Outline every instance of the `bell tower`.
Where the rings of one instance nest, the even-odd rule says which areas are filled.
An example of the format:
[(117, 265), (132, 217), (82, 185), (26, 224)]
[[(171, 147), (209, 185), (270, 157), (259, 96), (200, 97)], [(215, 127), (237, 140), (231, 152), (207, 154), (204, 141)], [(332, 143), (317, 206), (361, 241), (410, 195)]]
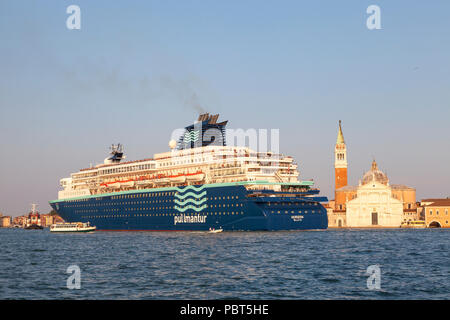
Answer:
[(342, 134), (341, 119), (339, 122), (339, 128), (336, 145), (335, 146), (335, 190), (345, 186), (347, 186), (347, 152), (346, 145), (344, 139), (343, 132)]

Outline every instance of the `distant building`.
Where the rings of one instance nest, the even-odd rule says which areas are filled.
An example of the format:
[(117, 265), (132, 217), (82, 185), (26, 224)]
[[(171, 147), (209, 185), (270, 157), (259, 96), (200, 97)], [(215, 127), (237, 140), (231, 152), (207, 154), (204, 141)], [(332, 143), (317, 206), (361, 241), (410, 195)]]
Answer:
[(9, 227), (11, 226), (11, 222), (12, 220), (11, 216), (5, 216), (1, 215), (0, 218), (0, 227)]
[(24, 227), (26, 223), (26, 216), (18, 216), (13, 219), (13, 225), (15, 225), (19, 226)]
[(377, 163), (373, 160), (371, 170), (366, 173), (356, 189), (356, 195), (350, 200), (346, 200), (346, 205), (347, 227), (400, 227), (403, 219), (403, 202), (394, 196), (393, 190), (386, 175), (378, 169)]
[(41, 225), (44, 227), (48, 227), (55, 223), (54, 220), (55, 220), (53, 215), (47, 214), (42, 214), (41, 217)]
[(339, 126), (338, 136), (335, 148), (335, 200), (328, 203), (328, 217), (329, 227), (399, 227), (404, 222), (416, 220), (418, 219), (416, 200), (416, 192), (414, 188), (409, 187), (402, 185), (390, 185), (387, 175), (379, 169), (375, 159), (372, 163), (371, 169), (365, 173), (360, 181), (358, 186), (347, 186), (347, 150), (342, 131), (341, 120)]
[(420, 211), (425, 217), (425, 222), (427, 227), (434, 228), (432, 227), (441, 228), (450, 228), (450, 218), (449, 214), (450, 208), (450, 199), (446, 199), (425, 199), (421, 201), (420, 205)]

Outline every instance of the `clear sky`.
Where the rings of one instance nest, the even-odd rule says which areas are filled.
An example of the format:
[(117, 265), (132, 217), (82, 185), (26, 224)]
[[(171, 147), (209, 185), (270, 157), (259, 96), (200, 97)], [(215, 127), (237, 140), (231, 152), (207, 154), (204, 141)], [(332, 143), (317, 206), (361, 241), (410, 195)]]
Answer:
[[(313, 178), (326, 196), (333, 198), (334, 178), (333, 154), (338, 122), (341, 118), (349, 157), (349, 184), (357, 184), (374, 157), (393, 183), (417, 188), (417, 198), (450, 196), (450, 1), (313, 0), (303, 1), (199, 1), (100, 1), (74, 0), (34, 1), (2, 0), (0, 4), (0, 212), (14, 216), (26, 213), (32, 203), (37, 203), (41, 212), (49, 212), (48, 201), (57, 198), (60, 179), (81, 168), (102, 162), (111, 143), (123, 142), (128, 160), (150, 157), (155, 153), (166, 151), (172, 129), (187, 125), (197, 118), (198, 109), (221, 114), (221, 118), (230, 120), (229, 128), (280, 128), (281, 152), (294, 156), (300, 167), (302, 180)], [(370, 30), (366, 27), (367, 7), (373, 3), (381, 8), (381, 30)], [(68, 30), (66, 9), (71, 3), (81, 7), (81, 30)]]

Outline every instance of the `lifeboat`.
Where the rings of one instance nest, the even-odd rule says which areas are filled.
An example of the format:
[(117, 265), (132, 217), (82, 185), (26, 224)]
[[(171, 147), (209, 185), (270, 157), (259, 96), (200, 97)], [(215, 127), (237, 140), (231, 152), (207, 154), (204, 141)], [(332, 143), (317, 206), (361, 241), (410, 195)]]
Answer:
[(134, 187), (135, 183), (135, 181), (124, 181), (126, 182), (121, 182), (120, 185), (122, 187)]
[(115, 182), (108, 184), (108, 187), (112, 188), (117, 189), (121, 187), (121, 184), (118, 182)]
[(154, 179), (153, 182), (156, 184), (165, 184), (170, 183), (170, 180), (167, 178), (156, 178), (158, 179)]
[(173, 176), (169, 177), (170, 182), (179, 183), (185, 183), (186, 181), (186, 176), (184, 175), (180, 175), (178, 176)]
[(136, 185), (139, 186), (146, 186), (153, 185), (153, 182), (149, 180), (138, 180), (140, 181), (136, 181)]
[(201, 172), (198, 172), (198, 173), (187, 175), (186, 177), (188, 181), (196, 181), (196, 182), (204, 180), (205, 174)]

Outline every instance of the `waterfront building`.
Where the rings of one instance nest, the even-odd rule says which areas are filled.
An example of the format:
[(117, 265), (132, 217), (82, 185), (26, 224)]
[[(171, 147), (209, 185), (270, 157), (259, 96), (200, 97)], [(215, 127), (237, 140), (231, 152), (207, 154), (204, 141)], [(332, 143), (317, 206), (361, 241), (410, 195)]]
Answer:
[(356, 189), (356, 196), (346, 202), (347, 227), (400, 227), (403, 217), (403, 205), (402, 201), (396, 198), (393, 193), (392, 188), (387, 177), (383, 172), (379, 170), (377, 164), (374, 159), (371, 169), (366, 173)]
[(374, 159), (370, 170), (365, 173), (357, 186), (348, 186), (347, 171), (348, 166), (347, 159), (347, 148), (343, 136), (341, 121), (339, 121), (338, 137), (335, 147), (335, 199), (328, 204), (328, 227), (399, 227), (404, 222), (417, 220), (417, 216), (416, 193), (415, 189), (404, 185), (390, 184), (389, 180), (386, 174), (378, 168), (378, 165)]
[(13, 225), (23, 227), (25, 226), (27, 217), (25, 216), (16, 216), (18, 217), (14, 217), (13, 221)]
[(40, 215), (41, 221), (41, 225), (44, 227), (49, 227), (53, 224), (59, 223), (63, 223), (64, 221), (63, 219), (56, 214), (53, 214), (50, 213), (46, 214), (42, 214)]
[(43, 227), (48, 227), (54, 224), (54, 219), (52, 215), (48, 214), (42, 214), (41, 217), (41, 223)]
[(420, 211), (425, 217), (425, 222), (427, 227), (432, 228), (446, 228), (450, 227), (450, 218), (449, 214), (450, 210), (450, 198), (444, 199), (425, 199), (421, 201), (420, 206)]
[(10, 227), (11, 225), (11, 216), (6, 216), (0, 215), (0, 227)]

